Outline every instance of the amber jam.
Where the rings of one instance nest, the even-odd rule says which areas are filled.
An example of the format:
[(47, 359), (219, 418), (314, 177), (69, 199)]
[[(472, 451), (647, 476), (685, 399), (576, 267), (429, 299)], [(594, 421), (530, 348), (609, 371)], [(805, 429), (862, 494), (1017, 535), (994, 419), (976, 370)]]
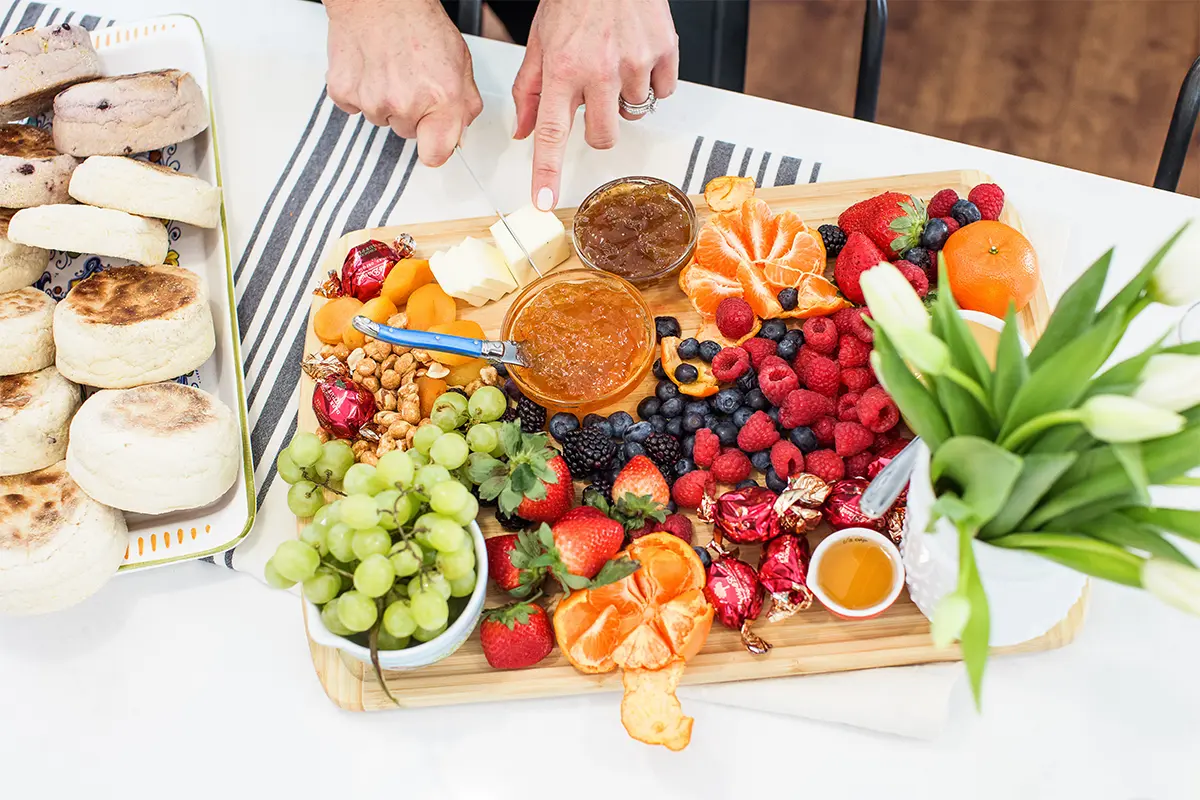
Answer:
[(659, 179), (634, 177), (618, 180), (597, 188), (580, 206), (573, 221), (573, 235), (576, 252), (585, 264), (635, 281), (642, 281), (662, 276), (682, 266), (694, 249), (697, 231), (694, 207), (681, 190)]
[(503, 338), (520, 342), (533, 365), (528, 368), (510, 367), (510, 373), (523, 391), (542, 404), (562, 409), (584, 410), (617, 401), (643, 378), (653, 358), (654, 327), (652, 313), (635, 287), (617, 277), (589, 270), (573, 270), (554, 274), (533, 283), (515, 299), (503, 326)]

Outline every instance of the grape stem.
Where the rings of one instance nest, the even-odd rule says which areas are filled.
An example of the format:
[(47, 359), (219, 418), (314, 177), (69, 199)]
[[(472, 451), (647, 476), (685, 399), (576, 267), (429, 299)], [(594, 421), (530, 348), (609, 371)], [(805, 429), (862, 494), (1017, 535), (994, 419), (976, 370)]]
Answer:
[(341, 569), (335, 565), (322, 559), (322, 565), (326, 566), (335, 572), (346, 578), (353, 579), (353, 574)]
[(402, 706), (391, 693), (382, 673), (382, 669), (379, 661), (378, 638), (384, 614), (384, 601), (381, 597), (376, 599), (377, 609), (377, 619), (369, 631), (368, 640), (371, 660), (377, 680), (384, 693), (398, 708)]
[(331, 471), (326, 470), (324, 479), (320, 481), (312, 481), (315, 485), (320, 487), (327, 491), (342, 497), (347, 495), (343, 492), (332, 487), (332, 483), (333, 475)]

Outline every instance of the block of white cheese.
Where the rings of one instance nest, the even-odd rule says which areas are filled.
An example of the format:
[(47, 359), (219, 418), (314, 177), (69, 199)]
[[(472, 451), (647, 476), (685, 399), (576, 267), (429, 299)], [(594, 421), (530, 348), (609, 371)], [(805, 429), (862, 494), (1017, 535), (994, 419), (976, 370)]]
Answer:
[(562, 223), (553, 212), (541, 211), (530, 205), (505, 216), (508, 225), (520, 240), (520, 246), (501, 220), (489, 227), (494, 240), (502, 253), (517, 284), (523, 287), (538, 277), (537, 272), (532, 268), (521, 247), (522, 244), (541, 273), (546, 274), (570, 257), (571, 246)]
[(448, 295), (462, 299), (476, 306), (495, 300), (516, 289), (517, 285), (509, 270), (502, 254), (494, 246), (468, 236), (463, 241), (447, 250), (434, 254), (430, 259), (430, 268), (437, 282)]

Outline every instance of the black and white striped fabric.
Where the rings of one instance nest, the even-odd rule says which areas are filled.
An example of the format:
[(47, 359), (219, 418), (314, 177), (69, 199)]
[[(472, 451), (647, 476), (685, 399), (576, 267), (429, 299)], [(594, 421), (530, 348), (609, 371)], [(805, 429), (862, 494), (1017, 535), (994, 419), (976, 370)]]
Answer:
[(28, 28), (62, 23), (77, 24), (88, 30), (114, 25), (115, 20), (65, 9), (39, 2), (28, 2), (28, 0), (18, 0), (7, 7), (0, 24), (0, 36), (10, 34)]

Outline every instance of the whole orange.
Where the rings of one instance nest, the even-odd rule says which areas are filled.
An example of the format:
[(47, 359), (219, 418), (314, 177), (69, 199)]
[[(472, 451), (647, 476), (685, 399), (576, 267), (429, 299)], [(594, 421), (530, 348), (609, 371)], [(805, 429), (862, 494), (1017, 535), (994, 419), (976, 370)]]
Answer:
[(969, 224), (952, 234), (943, 246), (947, 275), (953, 295), (960, 307), (1003, 318), (1011, 301), (1020, 312), (1032, 299), (1040, 280), (1036, 254), (1028, 239), (1018, 230), (1002, 222), (985, 220)]

